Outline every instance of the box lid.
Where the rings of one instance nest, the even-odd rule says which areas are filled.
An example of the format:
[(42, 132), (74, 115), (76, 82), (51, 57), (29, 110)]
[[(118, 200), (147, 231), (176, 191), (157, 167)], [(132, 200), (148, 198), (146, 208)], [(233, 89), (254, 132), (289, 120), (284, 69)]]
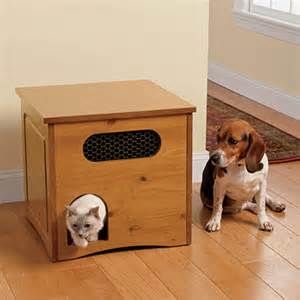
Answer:
[(51, 86), (27, 87), (16, 88), (16, 92), (25, 103), (29, 105), (39, 113), (45, 123), (62, 123), (111, 119), (118, 119), (140, 117), (170, 115), (191, 113), (195, 111), (195, 107), (177, 96), (167, 91), (151, 81), (143, 80), (137, 80), (135, 81), (122, 81), (95, 83)]

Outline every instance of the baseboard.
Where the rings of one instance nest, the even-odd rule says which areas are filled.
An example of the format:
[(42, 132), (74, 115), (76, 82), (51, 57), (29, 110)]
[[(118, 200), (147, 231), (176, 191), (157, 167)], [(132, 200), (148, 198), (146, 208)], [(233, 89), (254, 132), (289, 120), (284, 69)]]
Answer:
[[(0, 171), (0, 204), (3, 203), (15, 202), (24, 200), (24, 196), (23, 183), (24, 179), (23, 170), (19, 169), (20, 170), (10, 170)], [(193, 182), (201, 182), (202, 174), (203, 170), (208, 159), (208, 151), (198, 153), (193, 153)]]
[(289, 116), (299, 120), (300, 112), (300, 97), (293, 96), (285, 94), (284, 92), (278, 89), (264, 85), (264, 84), (258, 81), (250, 79), (242, 75), (232, 71), (219, 64), (211, 63), (210, 62), (208, 70), (208, 79), (217, 83), (231, 90), (249, 98), (257, 102)]
[(0, 203), (13, 202), (20, 201), (24, 200), (23, 181), (23, 170), (3, 170), (5, 171), (0, 171)]
[(202, 151), (204, 152), (197, 153), (193, 153), (193, 183), (201, 182), (202, 180), (202, 173), (207, 162), (209, 157), (208, 151)]

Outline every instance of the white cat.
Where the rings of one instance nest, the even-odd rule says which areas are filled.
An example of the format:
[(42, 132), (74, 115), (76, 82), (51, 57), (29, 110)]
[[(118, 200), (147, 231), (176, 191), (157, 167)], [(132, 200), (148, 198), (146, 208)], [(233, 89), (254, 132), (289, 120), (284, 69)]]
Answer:
[(74, 201), (70, 206), (66, 206), (67, 211), (66, 218), (66, 224), (75, 245), (81, 247), (87, 247), (88, 243), (89, 242), (98, 240), (98, 233), (104, 226), (104, 221), (107, 213), (105, 205), (101, 198), (92, 194), (85, 194)]

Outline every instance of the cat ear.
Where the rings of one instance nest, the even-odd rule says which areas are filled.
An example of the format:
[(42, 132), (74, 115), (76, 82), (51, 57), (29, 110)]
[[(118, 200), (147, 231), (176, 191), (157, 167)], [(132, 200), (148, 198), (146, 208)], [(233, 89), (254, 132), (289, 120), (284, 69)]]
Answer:
[(69, 217), (73, 215), (77, 215), (77, 213), (75, 209), (68, 205), (65, 206), (65, 207), (67, 211), (67, 216), (69, 216)]
[(99, 219), (100, 219), (99, 212), (99, 206), (97, 206), (95, 207), (90, 209), (88, 213), (88, 215), (92, 215)]

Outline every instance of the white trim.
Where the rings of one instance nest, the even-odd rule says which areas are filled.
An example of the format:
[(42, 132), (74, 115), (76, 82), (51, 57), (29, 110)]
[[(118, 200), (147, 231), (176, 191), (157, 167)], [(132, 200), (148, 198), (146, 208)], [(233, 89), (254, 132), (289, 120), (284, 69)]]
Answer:
[(247, 4), (239, 5), (241, 0), (236, 0), (235, 5), (233, 11), (234, 18), (237, 24), (247, 29), (281, 40), (291, 43), (296, 44), (300, 44), (300, 25), (293, 24), (275, 19), (270, 17), (260, 15), (249, 11), (249, 8)]
[[(23, 181), (24, 179), (23, 170), (19, 169), (20, 170), (10, 170), (0, 171), (0, 203), (6, 203), (20, 201), (24, 201)], [(208, 153), (209, 152), (205, 151), (200, 153), (193, 153), (193, 169), (192, 167), (193, 175), (193, 182), (201, 182), (203, 170), (208, 159)]]
[(250, 79), (242, 75), (232, 71), (218, 64), (210, 63), (208, 70), (208, 79), (209, 79), (225, 87), (251, 99), (264, 105), (274, 109), (289, 116), (299, 120), (300, 118), (300, 97), (292, 96), (286, 94), (280, 90), (272, 87), (267, 86), (260, 82), (255, 80)]
[(202, 173), (207, 162), (209, 158), (208, 150), (207, 152), (205, 149), (205, 151), (198, 153), (193, 153), (193, 183), (200, 182), (202, 181)]
[(0, 203), (20, 201), (24, 200), (23, 181), (23, 171), (21, 170), (3, 170), (5, 171), (0, 171)]
[(271, 8), (258, 5), (251, 3), (250, 6), (250, 11), (251, 15), (253, 13), (259, 15), (263, 17), (268, 17), (275, 21), (282, 22), (289, 24), (291, 26), (299, 27), (300, 21), (300, 16), (297, 15), (290, 12), (281, 11)]

